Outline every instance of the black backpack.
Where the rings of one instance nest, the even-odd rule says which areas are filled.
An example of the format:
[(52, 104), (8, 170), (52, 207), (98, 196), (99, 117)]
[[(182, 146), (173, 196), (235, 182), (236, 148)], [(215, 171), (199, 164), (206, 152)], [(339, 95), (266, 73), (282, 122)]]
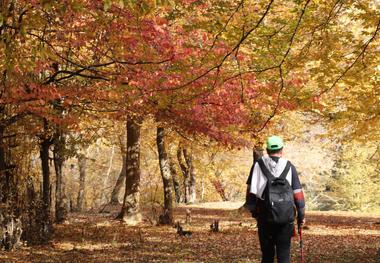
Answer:
[(262, 172), (266, 177), (268, 181), (266, 187), (264, 191), (264, 206), (265, 206), (263, 217), (269, 222), (279, 224), (284, 224), (294, 222), (295, 215), (294, 206), (294, 199), (293, 190), (286, 178), (287, 175), (291, 166), (290, 162), (288, 161), (284, 170), (279, 177), (275, 177), (268, 169), (265, 165), (262, 159), (259, 159), (258, 162)]

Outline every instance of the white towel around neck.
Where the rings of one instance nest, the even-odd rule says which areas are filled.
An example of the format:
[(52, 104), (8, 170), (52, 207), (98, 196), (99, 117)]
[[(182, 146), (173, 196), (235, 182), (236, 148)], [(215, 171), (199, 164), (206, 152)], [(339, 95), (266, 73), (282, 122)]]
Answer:
[[(261, 170), (259, 165), (260, 164), (256, 163), (252, 172), (252, 177), (250, 187), (250, 191), (251, 193), (256, 195), (257, 198), (263, 199), (262, 195), (265, 188), (267, 182), (267, 178), (266, 177)], [(278, 162), (276, 163), (271, 157), (267, 156), (263, 156), (262, 158), (264, 162), (265, 165), (268, 169), (275, 177), (279, 177), (284, 170), (286, 166), (288, 160), (284, 158), (279, 158)], [(290, 185), (291, 185), (292, 177), (292, 172), (290, 168), (289, 171), (286, 177), (286, 178)]]

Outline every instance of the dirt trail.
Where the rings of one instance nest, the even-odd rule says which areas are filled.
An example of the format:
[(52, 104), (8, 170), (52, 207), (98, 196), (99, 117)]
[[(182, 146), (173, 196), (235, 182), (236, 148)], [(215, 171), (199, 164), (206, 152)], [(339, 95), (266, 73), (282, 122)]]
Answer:
[[(255, 220), (250, 218), (249, 214), (241, 214), (236, 210), (202, 208), (192, 206), (192, 224), (183, 224), (184, 230), (189, 230), (193, 232), (192, 238), (178, 237), (174, 228), (167, 226), (153, 226), (147, 221), (138, 226), (128, 227), (113, 219), (115, 214), (73, 214), (67, 223), (55, 226), (54, 238), (49, 244), (44, 246), (24, 247), (17, 251), (9, 252), (0, 251), (0, 262), (8, 263), (53, 262), (97, 262), (101, 263), (120, 262), (259, 262), (259, 248)], [(321, 213), (309, 213), (307, 219), (307, 227), (304, 231), (304, 237), (306, 262), (326, 263), (341, 262), (367, 262), (380, 263), (380, 217), (353, 216), (340, 213), (336, 215), (330, 213), (326, 214)], [(185, 222), (186, 208), (180, 207), (175, 209), (175, 218), (181, 222)], [(298, 241), (293, 238), (292, 251), (292, 262), (298, 262)], [(209, 226), (214, 219), (219, 219), (221, 232), (213, 233), (209, 231)]]

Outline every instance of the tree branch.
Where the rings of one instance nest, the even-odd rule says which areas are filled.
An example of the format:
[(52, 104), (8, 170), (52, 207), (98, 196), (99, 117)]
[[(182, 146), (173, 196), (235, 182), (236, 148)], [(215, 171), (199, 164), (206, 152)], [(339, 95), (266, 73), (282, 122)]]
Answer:
[(331, 86), (321, 91), (319, 95), (320, 96), (326, 93), (334, 88), (340, 80), (344, 78), (344, 77), (350, 69), (352, 69), (362, 56), (363, 57), (367, 49), (370, 44), (376, 37), (380, 29), (380, 19), (379, 19), (375, 30), (371, 37), (368, 41), (366, 41), (362, 47), (362, 49), (358, 56), (355, 59), (343, 72), (339, 77), (335, 79)]
[(238, 5), (235, 9), (233, 13), (232, 13), (223, 27), (215, 36), (212, 44), (209, 50), (209, 53), (212, 50), (215, 45), (217, 40), (218, 40), (220, 35), (225, 31), (228, 25), (234, 16), (238, 11), (243, 4), (244, 0), (241, 0)]
[(290, 51), (294, 41), (295, 36), (301, 23), (303, 17), (305, 13), (307, 7), (311, 0), (307, 0), (302, 10), (298, 20), (297, 23), (296, 27), (290, 39), (289, 43), (288, 48), (284, 56), (283, 57), (282, 61), (280, 62), (279, 67), (281, 67), (285, 61)]
[(238, 42), (230, 51), (226, 53), (219, 63), (210, 68), (203, 73), (199, 75), (191, 80), (183, 84), (176, 87), (170, 88), (161, 89), (161, 91), (169, 91), (178, 90), (190, 85), (201, 79), (207, 75), (211, 72), (215, 70), (219, 70), (230, 55), (236, 51), (240, 46), (247, 38), (248, 36), (260, 26), (264, 19), (267, 15), (274, 1), (275, 0), (270, 0), (263, 14), (254, 26), (248, 31), (244, 34)]

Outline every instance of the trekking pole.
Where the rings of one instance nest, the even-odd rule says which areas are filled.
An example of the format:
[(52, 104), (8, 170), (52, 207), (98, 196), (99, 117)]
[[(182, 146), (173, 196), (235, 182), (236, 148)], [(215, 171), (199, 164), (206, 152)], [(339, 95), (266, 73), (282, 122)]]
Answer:
[(298, 225), (299, 241), (300, 247), (301, 259), (301, 263), (304, 263), (304, 259), (303, 246), (302, 231), (302, 225), (300, 224)]

